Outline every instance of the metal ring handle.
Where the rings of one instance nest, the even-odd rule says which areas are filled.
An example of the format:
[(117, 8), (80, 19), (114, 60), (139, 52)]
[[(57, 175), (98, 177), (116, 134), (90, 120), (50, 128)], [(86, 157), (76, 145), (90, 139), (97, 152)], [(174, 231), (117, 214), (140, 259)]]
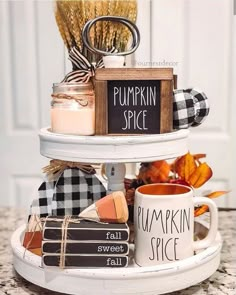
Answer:
[[(107, 56), (108, 55), (116, 55), (121, 56), (128, 55), (134, 52), (138, 47), (140, 43), (140, 33), (137, 27), (133, 22), (126, 18), (117, 16), (101, 16), (99, 17), (92, 19), (94, 20), (89, 20), (85, 25), (82, 32), (82, 36), (84, 44), (92, 53), (99, 54)], [(123, 52), (113, 53), (101, 50), (92, 46), (91, 43), (91, 39), (89, 35), (91, 28), (97, 21), (112, 21), (121, 23), (127, 27), (130, 31), (132, 35), (132, 43), (131, 48), (127, 51)]]

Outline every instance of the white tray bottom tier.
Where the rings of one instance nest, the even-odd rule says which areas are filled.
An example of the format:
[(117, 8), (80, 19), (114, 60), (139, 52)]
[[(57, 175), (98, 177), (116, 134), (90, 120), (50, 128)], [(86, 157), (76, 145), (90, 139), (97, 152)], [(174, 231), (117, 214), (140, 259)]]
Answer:
[[(13, 251), (13, 263), (16, 270), (19, 274), (27, 280), (37, 285), (47, 289), (67, 294), (86, 295), (90, 294), (103, 295), (109, 295), (114, 294), (118, 295), (141, 294), (151, 295), (164, 294), (183, 289), (199, 283), (212, 275), (218, 268), (220, 261), (220, 253), (222, 244), (220, 235), (218, 232), (216, 239), (212, 245), (191, 258), (176, 262), (157, 266), (147, 267), (139, 267), (133, 264), (126, 268), (117, 268), (107, 269), (103, 268), (97, 269), (94, 268), (68, 269), (61, 270), (57, 268), (45, 269), (41, 268), (41, 257), (35, 255), (28, 251), (26, 251), (21, 242), (25, 227), (23, 226), (16, 230), (12, 237), (11, 243)], [(206, 225), (197, 222), (198, 232), (203, 232), (207, 230)]]

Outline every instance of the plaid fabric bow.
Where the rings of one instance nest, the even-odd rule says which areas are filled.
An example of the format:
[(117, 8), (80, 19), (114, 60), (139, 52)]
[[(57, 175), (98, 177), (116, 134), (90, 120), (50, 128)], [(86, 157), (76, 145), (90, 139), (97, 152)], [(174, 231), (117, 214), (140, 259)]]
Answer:
[(91, 77), (95, 76), (95, 70), (98, 68), (103, 68), (104, 66), (103, 61), (101, 58), (95, 65), (89, 62), (89, 60), (82, 54), (80, 52), (76, 47), (73, 47), (70, 52), (69, 55), (69, 59), (72, 63), (75, 70), (68, 73), (65, 77), (62, 82), (78, 82), (87, 83)]
[(204, 93), (193, 88), (188, 89), (174, 90), (173, 115), (173, 127), (176, 129), (185, 129), (191, 126), (194, 127), (199, 125), (202, 123), (209, 113), (210, 108), (207, 96)]

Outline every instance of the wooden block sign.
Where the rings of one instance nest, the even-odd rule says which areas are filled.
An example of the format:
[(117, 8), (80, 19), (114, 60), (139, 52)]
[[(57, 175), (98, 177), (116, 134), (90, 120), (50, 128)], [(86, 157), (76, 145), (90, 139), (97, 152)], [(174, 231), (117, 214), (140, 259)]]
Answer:
[(173, 69), (169, 68), (148, 69), (126, 68), (104, 68), (102, 69), (97, 69), (95, 77), (96, 113), (96, 135), (115, 134), (119, 135), (132, 134), (155, 134), (164, 133), (172, 131), (173, 111), (173, 85), (174, 81), (173, 74)]

